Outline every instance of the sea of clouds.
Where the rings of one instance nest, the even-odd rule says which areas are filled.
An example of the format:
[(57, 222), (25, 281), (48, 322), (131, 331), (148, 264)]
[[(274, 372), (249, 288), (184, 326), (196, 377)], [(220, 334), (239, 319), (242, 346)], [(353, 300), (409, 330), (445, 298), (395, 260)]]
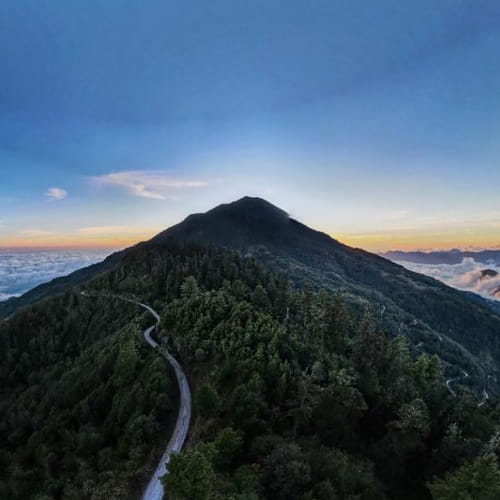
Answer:
[[(492, 262), (488, 264), (477, 262), (472, 257), (467, 257), (459, 264), (439, 264), (433, 265), (399, 261), (398, 263), (413, 271), (430, 276), (458, 289), (474, 292), (488, 298), (494, 298), (500, 301), (500, 292), (494, 293), (500, 290), (500, 266)], [(499, 275), (491, 277), (482, 276), (482, 271), (487, 269), (496, 271)]]
[(0, 302), (14, 296), (18, 296), (38, 285), (54, 278), (66, 275), (78, 269), (100, 261), (113, 252), (109, 250), (88, 250), (17, 250), (0, 249)]

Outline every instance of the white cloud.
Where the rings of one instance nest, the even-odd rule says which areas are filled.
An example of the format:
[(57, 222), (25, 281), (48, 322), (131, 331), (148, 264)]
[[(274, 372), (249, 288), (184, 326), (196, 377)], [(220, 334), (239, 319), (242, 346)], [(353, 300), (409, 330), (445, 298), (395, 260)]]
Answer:
[(185, 189), (199, 188), (207, 186), (209, 182), (197, 180), (185, 180), (175, 179), (163, 172), (155, 171), (124, 171), (91, 178), (96, 185), (103, 187), (113, 186), (124, 189), (134, 196), (158, 200), (165, 200), (175, 198), (174, 193), (178, 192)]
[[(459, 264), (420, 264), (408, 262), (397, 262), (401, 265), (413, 271), (430, 276), (458, 289), (474, 292), (488, 298), (495, 298), (500, 299), (500, 266), (492, 262), (487, 264), (476, 262), (472, 257), (467, 257)], [(497, 272), (498, 274), (493, 276), (483, 275), (481, 272), (487, 269)]]
[(61, 200), (67, 197), (68, 193), (65, 189), (57, 187), (53, 187), (49, 189), (45, 192), (45, 196), (50, 200), (48, 201), (56, 201)]
[(39, 284), (69, 273), (75, 270), (102, 260), (109, 254), (110, 250), (47, 250), (43, 251), (29, 250), (10, 250), (0, 249), (0, 301), (19, 295)]

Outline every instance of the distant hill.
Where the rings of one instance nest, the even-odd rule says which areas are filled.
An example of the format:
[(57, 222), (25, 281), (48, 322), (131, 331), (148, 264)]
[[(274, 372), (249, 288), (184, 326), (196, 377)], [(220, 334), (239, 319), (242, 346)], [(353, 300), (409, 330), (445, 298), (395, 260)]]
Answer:
[(500, 250), (468, 251), (463, 251), (455, 249), (448, 251), (436, 251), (432, 252), (412, 251), (408, 252), (402, 251), (390, 251), (379, 254), (383, 257), (394, 261), (401, 261), (422, 264), (459, 264), (467, 257), (472, 258), (477, 262), (488, 264), (492, 262), (500, 266)]
[(498, 276), (498, 272), (495, 270), (489, 269), (485, 269), (480, 271), (480, 279), (487, 279), (492, 278)]

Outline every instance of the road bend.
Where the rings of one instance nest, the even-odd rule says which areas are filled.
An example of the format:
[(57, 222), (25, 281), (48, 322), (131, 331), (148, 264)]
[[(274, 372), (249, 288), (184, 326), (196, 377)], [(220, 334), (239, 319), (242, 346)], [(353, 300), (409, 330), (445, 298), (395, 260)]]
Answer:
[[(168, 464), (173, 453), (179, 453), (183, 448), (189, 429), (191, 418), (192, 399), (189, 384), (186, 376), (177, 360), (151, 336), (158, 328), (160, 321), (160, 316), (153, 308), (146, 304), (126, 298), (115, 295), (107, 295), (110, 297), (115, 298), (136, 304), (149, 312), (155, 318), (155, 323), (144, 331), (143, 336), (148, 345), (162, 354), (174, 369), (179, 388), (180, 400), (179, 410), (174, 430), (166, 449), (161, 458), (142, 496), (142, 500), (162, 500), (164, 496), (164, 489), (160, 478), (168, 472)], [(82, 291), (81, 295), (87, 297), (91, 296), (88, 292)]]

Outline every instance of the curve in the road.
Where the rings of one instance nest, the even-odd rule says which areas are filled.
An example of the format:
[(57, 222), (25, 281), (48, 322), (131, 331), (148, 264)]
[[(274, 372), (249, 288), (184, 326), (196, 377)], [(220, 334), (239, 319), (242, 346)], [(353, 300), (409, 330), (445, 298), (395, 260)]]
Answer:
[(466, 371), (462, 370), (463, 376), (459, 377), (449, 378), (451, 379), (446, 380), (446, 386), (450, 393), (455, 397), (456, 397), (456, 394), (451, 387), (451, 383), (452, 383), (463, 378), (467, 378), (470, 376), (469, 375)]
[(492, 375), (488, 375), (486, 379), (485, 385), (483, 389), (482, 398), (481, 402), (478, 405), (478, 407), (482, 407), (490, 398), (490, 397), (487, 391), (489, 384), (490, 379), (492, 379), (496, 382), (497, 381), (496, 377)]
[[(446, 380), (446, 386), (450, 393), (455, 397), (457, 396), (455, 392), (451, 387), (451, 383), (464, 378), (468, 378), (470, 376), (469, 375), (466, 371), (462, 370), (463, 376), (459, 377), (449, 378), (451, 379)], [(483, 406), (489, 398), (489, 395), (487, 391), (487, 384), (490, 378), (494, 378), (490, 375), (487, 377), (487, 381), (485, 387), (483, 388), (481, 401), (478, 403), (477, 407), (479, 408)]]
[[(181, 451), (185, 442), (189, 428), (191, 417), (191, 409), (192, 405), (190, 387), (186, 376), (177, 360), (165, 349), (158, 344), (151, 336), (153, 332), (157, 330), (161, 319), (159, 314), (152, 308), (148, 305), (137, 301), (115, 295), (107, 295), (110, 297), (115, 298), (136, 304), (148, 311), (155, 319), (155, 323), (146, 329), (143, 334), (146, 342), (154, 349), (158, 349), (171, 365), (175, 372), (179, 388), (180, 398), (180, 403), (178, 415), (175, 427), (171, 438), (163, 455), (157, 467), (142, 496), (142, 500), (162, 500), (164, 495), (164, 490), (160, 478), (168, 472), (167, 466), (173, 453), (177, 453)], [(86, 297), (91, 296), (86, 292), (82, 290), (81, 295)]]
[(160, 315), (149, 306), (139, 302), (135, 303), (144, 308), (154, 316), (156, 323), (144, 331), (144, 337), (146, 341), (152, 348), (161, 350), (161, 352), (174, 369), (179, 387), (180, 399), (180, 405), (176, 424), (172, 436), (164, 453), (142, 497), (143, 500), (162, 500), (164, 493), (161, 477), (167, 473), (167, 467), (171, 457), (172, 453), (177, 453), (181, 451), (188, 433), (191, 417), (191, 394), (188, 381), (180, 365), (174, 357), (166, 350), (161, 347), (150, 335), (157, 329), (160, 319)]
[[(487, 390), (490, 390), (490, 380), (494, 380), (497, 384), (497, 379), (494, 375), (490, 374), (487, 376), (482, 389), (481, 398), (477, 405), (477, 408), (480, 408), (485, 405), (488, 400), (490, 400), (490, 395)], [(455, 397), (457, 397), (457, 395), (451, 386), (452, 383), (458, 380), (469, 377), (469, 374), (464, 370), (462, 370), (463, 376), (455, 377), (446, 380), (445, 385), (449, 392)], [(485, 368), (483, 365), (483, 369)]]
[(478, 406), (479, 407), (483, 406), (489, 398), (489, 394), (487, 392), (485, 387), (483, 390), (482, 399)]

